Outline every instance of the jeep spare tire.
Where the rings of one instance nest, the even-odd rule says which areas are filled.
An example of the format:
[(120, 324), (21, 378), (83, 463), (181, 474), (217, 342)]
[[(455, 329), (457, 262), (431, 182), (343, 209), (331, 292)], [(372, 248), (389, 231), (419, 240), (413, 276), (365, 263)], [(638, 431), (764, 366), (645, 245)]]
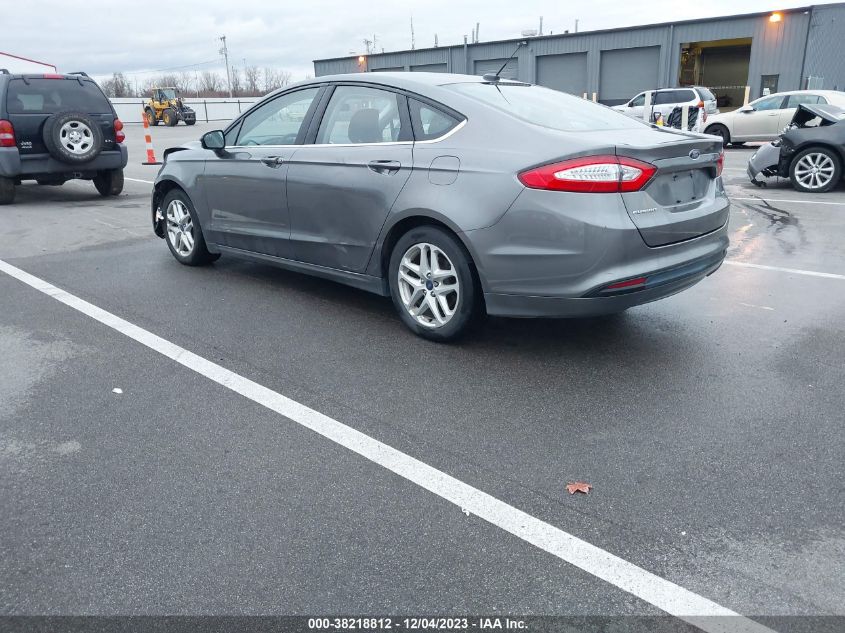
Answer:
[(101, 152), (103, 144), (103, 134), (99, 124), (86, 114), (75, 112), (55, 113), (46, 120), (43, 130), (43, 139), (50, 155), (56, 159), (66, 163), (79, 164), (91, 161)]

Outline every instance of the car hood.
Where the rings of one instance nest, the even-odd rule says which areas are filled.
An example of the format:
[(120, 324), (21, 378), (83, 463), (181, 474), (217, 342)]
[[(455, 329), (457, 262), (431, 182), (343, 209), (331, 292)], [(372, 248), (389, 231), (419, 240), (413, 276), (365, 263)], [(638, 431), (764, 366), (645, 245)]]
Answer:
[(822, 121), (821, 125), (829, 125), (838, 123), (845, 120), (845, 109), (834, 105), (808, 104), (801, 104), (797, 109), (790, 124), (797, 126), (802, 126), (816, 118), (820, 118)]

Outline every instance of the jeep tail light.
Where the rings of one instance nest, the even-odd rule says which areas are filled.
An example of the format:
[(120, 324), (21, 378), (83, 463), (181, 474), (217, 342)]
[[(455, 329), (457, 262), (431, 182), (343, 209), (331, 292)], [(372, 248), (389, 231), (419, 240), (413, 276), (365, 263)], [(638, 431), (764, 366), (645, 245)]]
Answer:
[(0, 120), (0, 147), (15, 147), (16, 145), (14, 130), (11, 122), (7, 120)]
[(121, 130), (123, 130), (124, 125), (120, 119), (114, 119), (114, 125), (115, 139), (116, 143), (120, 143), (124, 142), (125, 138), (125, 133)]
[(724, 166), (725, 154), (723, 149), (718, 156), (717, 163), (717, 177), (722, 175), (723, 170)]
[(561, 191), (591, 193), (611, 193), (639, 191), (650, 181), (657, 169), (654, 165), (627, 157), (611, 155), (602, 155), (577, 158), (526, 170), (518, 174), (519, 181), (528, 188)]

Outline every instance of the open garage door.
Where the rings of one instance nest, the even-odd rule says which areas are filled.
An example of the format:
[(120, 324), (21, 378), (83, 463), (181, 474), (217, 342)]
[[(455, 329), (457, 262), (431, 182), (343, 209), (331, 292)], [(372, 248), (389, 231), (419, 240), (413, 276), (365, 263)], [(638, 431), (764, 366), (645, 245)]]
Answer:
[(657, 88), (660, 56), (660, 46), (605, 50), (601, 51), (599, 102), (608, 105), (618, 105), (626, 102), (640, 92)]
[(545, 55), (537, 57), (536, 80), (537, 84), (564, 92), (581, 96), (587, 91), (587, 52), (579, 53), (552, 55)]
[(732, 110), (742, 106), (744, 102), (746, 85), (748, 84), (752, 38), (742, 38), (685, 43), (681, 45), (681, 59), (679, 85), (686, 86), (703, 86), (708, 88), (716, 95), (718, 107), (723, 110)]
[[(483, 75), (489, 73), (496, 73), (506, 61), (503, 57), (502, 59), (482, 60), (476, 60), (474, 63), (474, 75)], [(503, 78), (518, 79), (518, 59), (514, 58), (507, 61), (504, 69), (500, 75)]]
[(445, 73), (447, 67), (446, 63), (436, 63), (432, 64), (428, 64), (418, 65), (411, 66), (411, 72), (432, 72)]

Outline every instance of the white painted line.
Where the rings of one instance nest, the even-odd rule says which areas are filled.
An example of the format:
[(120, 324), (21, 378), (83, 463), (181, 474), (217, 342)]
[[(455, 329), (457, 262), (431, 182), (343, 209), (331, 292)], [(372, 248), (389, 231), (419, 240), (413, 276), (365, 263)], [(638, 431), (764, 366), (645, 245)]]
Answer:
[(845, 202), (839, 202), (823, 200), (812, 200), (790, 199), (773, 199), (754, 197), (739, 197), (728, 195), (730, 200), (762, 202), (790, 203), (803, 204), (835, 205), (841, 206), (845, 206)]
[(519, 538), (651, 604), (664, 611), (711, 633), (772, 633), (771, 629), (578, 538), (371, 437), (191, 352), (1, 260), (0, 271), (113, 329), (199, 374), (303, 426), (381, 466)]
[(124, 179), (129, 181), (150, 184), (154, 184), (154, 181), (132, 178), (124, 176)]
[(825, 278), (845, 280), (845, 275), (797, 269), (788, 268), (773, 266), (756, 264), (725, 259), (724, 263), (729, 265), (781, 272)]
[(774, 311), (774, 308), (768, 306), (764, 306), (753, 304), (741, 302), (738, 304), (747, 307), (765, 310), (770, 311)]

